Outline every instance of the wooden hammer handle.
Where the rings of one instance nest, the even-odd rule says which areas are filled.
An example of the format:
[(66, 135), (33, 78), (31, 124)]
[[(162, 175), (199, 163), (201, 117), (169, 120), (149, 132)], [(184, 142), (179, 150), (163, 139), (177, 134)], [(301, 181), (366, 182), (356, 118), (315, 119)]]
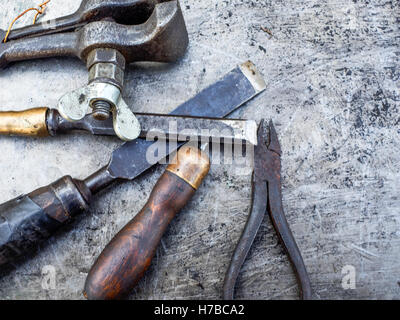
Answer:
[(112, 240), (104, 249), (91, 269), (85, 283), (85, 296), (89, 299), (120, 299), (129, 294), (148, 268), (159, 244), (161, 238), (172, 219), (185, 205), (191, 198), (209, 170), (209, 157), (196, 148), (184, 146), (178, 151), (177, 156), (161, 177), (154, 188), (147, 202), (143, 208)]

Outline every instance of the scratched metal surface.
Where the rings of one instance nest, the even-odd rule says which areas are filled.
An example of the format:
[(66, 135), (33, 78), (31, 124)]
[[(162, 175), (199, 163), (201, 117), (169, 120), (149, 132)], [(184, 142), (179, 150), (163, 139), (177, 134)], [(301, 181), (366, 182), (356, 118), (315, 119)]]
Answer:
[[(400, 2), (395, 0), (357, 1), (333, 0), (256, 1), (244, 0), (222, 1), (214, 0), (181, 2), (190, 36), (190, 48), (181, 62), (168, 66), (132, 65), (127, 73), (125, 98), (135, 111), (168, 112), (220, 77), (239, 63), (250, 57), (269, 81), (268, 90), (234, 115), (254, 119), (273, 118), (282, 143), (284, 209), (308, 268), (316, 299), (400, 299), (400, 293), (400, 145), (399, 112)], [(220, 299), (225, 270), (250, 208), (250, 172), (233, 165), (213, 165), (210, 174), (192, 201), (170, 225), (149, 271), (132, 294), (131, 299)], [(117, 231), (140, 210), (162, 170), (161, 166), (133, 182), (119, 185), (97, 197), (90, 211), (40, 249), (37, 255), (0, 279), (0, 299), (83, 299), (82, 290), (87, 273), (96, 256)], [(0, 138), (0, 202), (4, 201), (49, 183), (65, 174), (83, 178), (106, 163), (111, 151), (120, 143), (112, 138), (101, 138), (76, 134), (54, 139)], [(87, 72), (83, 63), (70, 57), (18, 63), (0, 72), (0, 110), (21, 109), (38, 106), (54, 106), (62, 94), (86, 83)], [(294, 275), (267, 216), (238, 281), (237, 299), (297, 299), (298, 293)], [(24, 0), (3, 0), (0, 15), (0, 28), (5, 29), (11, 18), (38, 1)], [(74, 12), (80, 0), (62, 1), (52, 0), (43, 20)], [(355, 267), (356, 289), (342, 289), (342, 269), (348, 265)], [(47, 265), (55, 270), (55, 289), (45, 289), (43, 273)], [(31, 22), (31, 15), (22, 19), (19, 25)]]

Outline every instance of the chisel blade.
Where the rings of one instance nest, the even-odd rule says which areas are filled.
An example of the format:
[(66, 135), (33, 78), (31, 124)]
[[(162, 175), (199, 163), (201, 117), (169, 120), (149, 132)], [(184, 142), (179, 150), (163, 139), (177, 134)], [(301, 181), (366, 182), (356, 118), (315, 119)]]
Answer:
[[(265, 82), (253, 63), (248, 60), (230, 72), (220, 80), (203, 90), (194, 97), (176, 108), (170, 115), (176, 115), (198, 117), (223, 118), (227, 116), (239, 107), (267, 88)], [(177, 150), (182, 144), (167, 142), (165, 144), (165, 152), (158, 152), (158, 154), (152, 154), (151, 161), (149, 161), (148, 153), (155, 142), (138, 139), (124, 144), (113, 152), (111, 160), (107, 168), (108, 173), (112, 176), (116, 178), (131, 180), (138, 176), (171, 153)]]
[[(171, 115), (147, 113), (134, 113), (141, 126), (141, 132), (139, 138), (150, 140), (158, 139), (163, 140), (183, 142), (189, 141), (212, 142), (219, 142), (237, 144), (248, 143), (253, 145), (257, 145), (257, 124), (254, 120), (210, 118)], [(88, 115), (79, 123), (79, 127), (74, 123), (75, 128), (91, 132), (96, 135), (115, 135), (112, 120), (99, 121)]]
[(230, 119), (214, 118), (186, 117), (170, 115), (152, 114), (136, 114), (142, 129), (140, 137), (149, 140), (156, 138), (160, 140), (177, 141), (181, 142), (190, 141), (238, 144), (246, 143), (256, 145), (257, 143), (257, 123), (253, 120)]

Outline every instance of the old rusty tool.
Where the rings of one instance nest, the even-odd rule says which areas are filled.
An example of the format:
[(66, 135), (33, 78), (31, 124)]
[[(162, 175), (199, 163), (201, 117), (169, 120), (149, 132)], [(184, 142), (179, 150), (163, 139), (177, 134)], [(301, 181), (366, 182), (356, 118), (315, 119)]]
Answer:
[[(257, 124), (255, 120), (232, 119), (180, 116), (150, 113), (136, 113), (136, 116), (141, 126), (140, 138), (154, 138), (173, 141), (185, 141), (197, 139), (198, 141), (224, 139), (224, 143), (245, 143), (257, 144), (257, 135), (256, 137)], [(83, 119), (75, 122), (69, 122), (62, 117), (56, 109), (49, 109), (44, 107), (15, 112), (17, 111), (0, 112), (0, 135), (28, 136), (37, 137), (55, 136), (59, 134), (63, 134), (75, 131), (84, 131), (95, 135), (116, 136), (111, 118), (104, 121), (97, 120), (90, 115), (86, 115)]]
[(194, 194), (209, 171), (210, 163), (208, 155), (196, 147), (185, 145), (180, 149), (155, 186), (147, 202), (139, 213), (126, 225), (115, 236), (102, 252), (92, 267), (86, 279), (84, 293), (89, 300), (100, 300), (123, 299), (130, 293), (149, 267), (164, 233), (167, 227), (173, 218), (186, 204)]
[(252, 189), (253, 191), (251, 212), (242, 234), (232, 257), (231, 262), (225, 277), (223, 292), (224, 299), (228, 300), (232, 300), (234, 296), (234, 288), (241, 268), (251, 247), (262, 221), (266, 211), (268, 211), (277, 234), (287, 253), (299, 283), (301, 299), (311, 299), (312, 291), (308, 274), (300, 252), (285, 216), (282, 204), (281, 181), (281, 149), (277, 135), (271, 120), (267, 127), (262, 120), (258, 129), (258, 143), (254, 151), (254, 168), (252, 180)]
[[(72, 179), (70, 176), (66, 176), (49, 185), (0, 205), (0, 266), (12, 261), (30, 251), (40, 242), (50, 237), (58, 229), (67, 223), (75, 216), (87, 210), (92, 197), (115, 182), (122, 180), (133, 180), (166, 156), (177, 150), (183, 143), (165, 143), (165, 152), (157, 152), (153, 156), (153, 161), (148, 161), (148, 153), (152, 148), (155, 142), (138, 139), (124, 144), (113, 152), (109, 164), (83, 180)], [(176, 108), (171, 114), (178, 115), (201, 117), (225, 117), (266, 88), (265, 83), (253, 64), (248, 61), (233, 70), (220, 80), (199, 93), (193, 98)]]
[[(89, 82), (87, 86), (66, 94), (59, 100), (57, 109), (64, 118), (70, 121), (79, 121), (89, 112), (98, 120), (108, 119), (112, 113), (114, 130), (120, 139), (127, 141), (137, 138), (140, 133), (140, 125), (138, 120), (122, 98), (124, 79), (124, 72), (126, 64), (137, 61), (173, 62), (183, 55), (188, 45), (188, 35), (178, 0), (83, 0), (77, 12), (72, 15), (14, 30), (9, 34), (7, 43), (0, 43), (0, 69), (11, 62), (39, 58), (62, 56), (76, 56), (86, 63), (89, 73)], [(5, 31), (1, 30), (0, 34), (4, 37)]]

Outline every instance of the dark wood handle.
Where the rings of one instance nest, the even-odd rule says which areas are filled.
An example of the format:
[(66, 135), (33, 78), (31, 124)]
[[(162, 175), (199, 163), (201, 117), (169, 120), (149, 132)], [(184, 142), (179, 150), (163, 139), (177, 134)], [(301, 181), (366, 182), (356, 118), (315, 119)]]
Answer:
[(120, 299), (129, 294), (148, 268), (164, 233), (168, 225), (175, 215), (182, 209), (192, 196), (209, 170), (209, 159), (205, 154), (201, 153), (200, 161), (193, 161), (193, 154), (199, 154), (199, 150), (191, 147), (183, 147), (178, 153), (178, 161), (174, 160), (161, 177), (154, 188), (147, 202), (143, 208), (112, 240), (103, 251), (91, 269), (85, 283), (85, 296), (89, 299)]
[(85, 211), (88, 207), (90, 196), (90, 192), (82, 182), (73, 179), (68, 175), (47, 186), (36, 190), (28, 194), (9, 201), (0, 206), (0, 266), (6, 265), (34, 248), (39, 244), (51, 236), (59, 228), (70, 221), (73, 216)]

